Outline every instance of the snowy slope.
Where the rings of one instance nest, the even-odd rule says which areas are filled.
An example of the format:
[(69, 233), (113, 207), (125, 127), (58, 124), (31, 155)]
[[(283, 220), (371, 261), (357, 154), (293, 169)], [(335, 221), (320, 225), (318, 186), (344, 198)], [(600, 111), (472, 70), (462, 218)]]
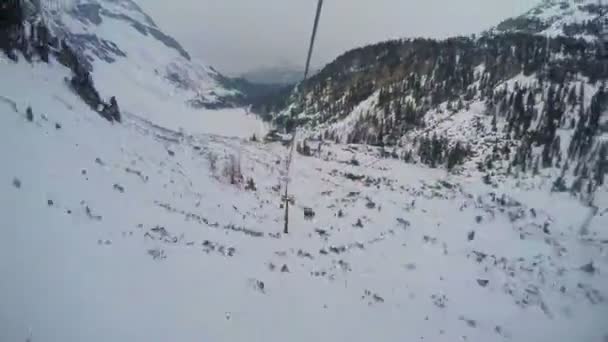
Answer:
[[(564, 36), (569, 36), (584, 39), (588, 41), (593, 41), (597, 39), (597, 27), (591, 26), (584, 28), (581, 26), (588, 25), (592, 25), (598, 22), (599, 8), (599, 2), (595, 0), (543, 0), (540, 4), (521, 16), (509, 19), (500, 24), (491, 30), (491, 32), (500, 32), (513, 31), (547, 35), (551, 37)], [(603, 6), (607, 6), (604, 1)], [(606, 8), (603, 9), (605, 14)]]
[(204, 108), (213, 108), (231, 106), (229, 98), (239, 95), (237, 90), (226, 88), (222, 83), (223, 76), (202, 61), (192, 58), (186, 50), (173, 38), (165, 34), (155, 23), (136, 3), (130, 0), (76, 0), (68, 2), (60, 11), (46, 10), (45, 16), (52, 31), (55, 35), (69, 42), (88, 62), (96, 86), (102, 94), (115, 94), (123, 111), (137, 113), (161, 124), (177, 128), (183, 119), (183, 125), (189, 124), (189, 117), (205, 115)]
[[(292, 170), (295, 206), (291, 207), (291, 235), (282, 235), (279, 180), (286, 149), (278, 144), (262, 144), (224, 136), (249, 136), (239, 124), (215, 128), (215, 134), (185, 134), (149, 122), (147, 113), (123, 115), (123, 125), (109, 123), (94, 113), (58, 81), (69, 75), (66, 69), (55, 65), (0, 62), (0, 133), (4, 140), (0, 147), (0, 218), (0, 341), (419, 341), (605, 341), (608, 287), (608, 198), (605, 191), (596, 193), (597, 216), (570, 195), (547, 192), (550, 182), (542, 177), (509, 179), (493, 187), (483, 184), (479, 173), (456, 175), (379, 157), (377, 149), (360, 146), (323, 144), (320, 155), (296, 158)], [(225, 172), (231, 161), (239, 159), (244, 181), (232, 186)], [(310, 207), (317, 213), (311, 221), (303, 218), (303, 207)], [(25, 107), (33, 107), (33, 123), (26, 120)], [(256, 190), (245, 189), (248, 178), (254, 179)]]

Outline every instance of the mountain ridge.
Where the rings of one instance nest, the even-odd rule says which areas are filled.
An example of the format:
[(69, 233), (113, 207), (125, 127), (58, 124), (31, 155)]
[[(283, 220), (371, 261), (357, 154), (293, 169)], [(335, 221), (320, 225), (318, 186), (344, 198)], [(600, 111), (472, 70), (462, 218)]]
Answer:
[[(606, 169), (607, 100), (603, 85), (608, 76), (595, 39), (587, 39), (574, 33), (570, 35), (554, 34), (558, 28), (572, 27), (571, 15), (579, 19), (578, 12), (589, 8), (589, 1), (576, 1), (576, 12), (568, 12), (566, 6), (547, 0), (524, 16), (552, 13), (557, 8), (566, 12), (548, 15), (546, 29), (532, 32), (515, 28), (492, 29), (478, 36), (449, 38), (445, 40), (421, 39), (401, 39), (378, 43), (346, 52), (302, 84), (288, 97), (272, 99), (254, 108), (260, 112), (274, 112), (274, 122), (288, 131), (298, 126), (306, 138), (330, 140), (342, 143), (360, 143), (376, 145), (393, 151), (387, 154), (405, 161), (452, 169), (459, 164), (489, 173), (487, 179), (506, 177), (516, 169), (520, 172), (542, 172), (554, 168), (561, 169), (556, 188), (580, 192), (582, 182), (590, 189), (601, 189)], [(567, 186), (561, 186), (564, 178), (568, 179)], [(575, 170), (569, 169), (569, 164), (576, 164)], [(595, 174), (592, 178), (589, 169)]]

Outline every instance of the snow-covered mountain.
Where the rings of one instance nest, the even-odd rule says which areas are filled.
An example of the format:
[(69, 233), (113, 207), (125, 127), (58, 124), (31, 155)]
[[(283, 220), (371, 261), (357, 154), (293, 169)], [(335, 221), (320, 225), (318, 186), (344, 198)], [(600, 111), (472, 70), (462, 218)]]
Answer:
[[(580, 38), (589, 41), (595, 41), (600, 31), (602, 22), (605, 22), (606, 18), (600, 19), (599, 17), (600, 13), (606, 13), (606, 9), (600, 12), (600, 1), (596, 0), (544, 0), (540, 4), (521, 16), (509, 19), (504, 21), (491, 30), (494, 32), (521, 32), (544, 35), (552, 37), (565, 36), (576, 38)], [(602, 6), (606, 5), (605, 1)]]
[[(111, 90), (121, 97), (119, 93), (132, 94), (135, 89), (142, 96), (122, 96), (121, 102), (124, 108), (132, 108), (140, 112), (149, 112), (161, 101), (181, 101), (197, 108), (213, 108), (225, 105), (224, 99), (237, 95), (235, 90), (226, 88), (220, 83), (221, 75), (203, 62), (192, 58), (186, 50), (173, 38), (163, 33), (151, 18), (143, 12), (139, 6), (130, 0), (76, 0), (66, 10), (52, 16), (55, 31), (73, 45), (91, 64), (94, 81), (101, 90)], [(149, 104), (145, 107), (141, 107), (142, 103)]]
[[(289, 130), (297, 125), (309, 137), (345, 143), (364, 143), (385, 147), (387, 155), (409, 162), (421, 163), (435, 167), (444, 166), (458, 173), (459, 165), (465, 168), (476, 168), (487, 173), (486, 181), (493, 182), (520, 172), (550, 173), (556, 181), (556, 190), (590, 194), (604, 186), (608, 149), (608, 96), (604, 88), (608, 75), (607, 61), (599, 57), (598, 46), (593, 38), (586, 40), (571, 32), (576, 22), (585, 28), (596, 9), (591, 2), (579, 1), (556, 2), (547, 1), (520, 18), (512, 19), (477, 37), (458, 37), (440, 41), (425, 39), (407, 39), (384, 42), (349, 51), (336, 59), (317, 74), (299, 86), (295, 92), (259, 105), (256, 110), (275, 112), (275, 122)], [(536, 29), (523, 21), (541, 23), (542, 29)]]
[(176, 127), (176, 122), (187, 126), (193, 118), (204, 115), (205, 110), (237, 106), (244, 94), (227, 84), (229, 80), (202, 61), (194, 59), (174, 38), (164, 33), (148, 15), (132, 0), (74, 0), (65, 2), (60, 6), (50, 6), (52, 2), (27, 0), (23, 3), (33, 11), (31, 22), (43, 22), (48, 28), (52, 37), (66, 44), (76, 53), (86, 70), (90, 72), (93, 83), (100, 93), (115, 96), (123, 111), (140, 114), (160, 124)]
[[(98, 22), (96, 15), (55, 14), (50, 38), (41, 21), (0, 23), (0, 280), (0, 341), (102, 342), (109, 341), (535, 341), (606, 341), (608, 309), (608, 193), (596, 178), (601, 153), (597, 150), (605, 125), (597, 66), (584, 52), (574, 64), (571, 40), (550, 40), (551, 62), (519, 57), (521, 51), (541, 56), (547, 40), (514, 34), (483, 40), (420, 41), (383, 44), (347, 54), (304, 86), (308, 102), (288, 104), (296, 115), (301, 106), (309, 106), (298, 119), (309, 123), (307, 137), (328, 135), (326, 140), (301, 142), (291, 168), (290, 234), (283, 234), (282, 191), (287, 150), (281, 142), (263, 142), (264, 124), (243, 109), (196, 110), (184, 103), (192, 91), (177, 88), (174, 96), (157, 99), (150, 94), (176, 88), (161, 75), (149, 75), (151, 65), (164, 65), (164, 57), (139, 60), (148, 54), (107, 32), (120, 27), (151, 45), (150, 56), (160, 50), (185, 61), (187, 56), (157, 39), (144, 15), (129, 2), (105, 0), (101, 9), (78, 10), (102, 15), (102, 22), (89, 28), (97, 37), (78, 38), (78, 28)], [(595, 187), (584, 200), (555, 188), (561, 167), (547, 167), (535, 172), (524, 172), (533, 156), (546, 157), (548, 162), (566, 164), (584, 160), (578, 172), (585, 186)], [(486, 161), (507, 166), (507, 158), (489, 159), (498, 140), (497, 153), (504, 157), (507, 146), (517, 162), (510, 177), (491, 170)], [(146, 26), (147, 35), (129, 25), (103, 26), (119, 12)], [(411, 57), (400, 60), (411, 67), (407, 75), (393, 64), (401, 48)], [(405, 163), (398, 154), (409, 151), (418, 164)], [(450, 172), (434, 167), (442, 163), (458, 165)], [(563, 146), (573, 146), (575, 156), (567, 160)], [(394, 151), (386, 147), (393, 139), (402, 143)], [(472, 97), (459, 98), (464, 86)], [(88, 63), (77, 57), (72, 48), (88, 58)], [(462, 141), (462, 150), (454, 148), (454, 141)], [(574, 119), (575, 130), (565, 123)]]

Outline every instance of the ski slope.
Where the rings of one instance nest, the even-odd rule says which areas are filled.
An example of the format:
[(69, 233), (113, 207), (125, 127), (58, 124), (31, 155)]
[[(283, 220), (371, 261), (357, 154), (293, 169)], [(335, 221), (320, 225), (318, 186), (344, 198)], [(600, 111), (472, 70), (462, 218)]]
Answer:
[[(608, 287), (608, 203), (605, 191), (596, 193), (596, 212), (565, 193), (551, 194), (551, 182), (543, 177), (508, 179), (492, 188), (474, 170), (458, 176), (381, 157), (374, 147), (323, 144), (319, 152), (312, 142), (313, 157), (298, 156), (292, 166), (291, 234), (283, 236), (279, 181), (286, 149), (278, 143), (265, 144), (247, 140), (262, 124), (240, 111), (209, 111), (180, 124), (182, 131), (127, 112), (122, 125), (113, 125), (92, 112), (61, 82), (69, 73), (55, 64), (17, 64), (0, 59), (0, 128), (1, 132), (0, 205), (0, 341), (430, 341), (605, 341)], [(231, 185), (229, 167), (239, 165), (244, 178)], [(315, 210), (314, 218), (306, 220), (302, 212), (307, 206)], [(32, 106), (33, 122), (26, 120), (26, 107)], [(249, 177), (254, 180), (256, 190), (246, 189)]]

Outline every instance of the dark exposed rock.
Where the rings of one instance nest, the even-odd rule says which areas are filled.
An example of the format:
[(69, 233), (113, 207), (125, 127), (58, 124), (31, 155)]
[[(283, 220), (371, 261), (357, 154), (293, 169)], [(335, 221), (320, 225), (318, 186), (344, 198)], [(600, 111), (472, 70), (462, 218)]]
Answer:
[(592, 262), (589, 263), (584, 265), (580, 267), (580, 271), (581, 269), (582, 271), (590, 274), (594, 274), (596, 271), (597, 270)]
[(373, 209), (377, 206), (376, 205), (373, 201), (372, 202), (369, 198), (367, 204), (366, 202), (366, 207), (369, 209)]
[(477, 283), (482, 287), (486, 287), (488, 285), (489, 281), (490, 280), (478, 279), (477, 278)]
[(476, 257), (476, 261), (480, 263), (486, 259), (487, 258), (487, 254), (482, 252), (477, 251), (473, 251)]
[(26, 110), (26, 119), (31, 122), (33, 121), (34, 117), (33, 113), (32, 108), (28, 106)]
[(255, 285), (258, 291), (265, 293), (265, 284), (264, 282), (259, 280), (255, 280)]
[(407, 220), (400, 218), (396, 218), (397, 222), (405, 228), (407, 228), (411, 226), (410, 222)]
[(475, 231), (470, 231), (467, 236), (468, 240), (469, 241), (470, 241), (474, 240), (475, 236)]
[(355, 181), (360, 181), (366, 178), (366, 176), (364, 175), (357, 175), (350, 173), (345, 173), (344, 176), (345, 177), (350, 180)]
[(149, 248), (148, 253), (153, 259), (154, 260), (161, 260), (166, 259), (166, 255), (164, 250), (159, 248), (154, 248), (156, 249), (150, 249)]
[(380, 303), (384, 303), (384, 298), (377, 294), (374, 294), (372, 297), (375, 302)]
[(477, 327), (477, 322), (475, 320), (466, 318), (467, 317), (461, 316), (460, 315), (459, 319), (465, 322), (469, 327), (473, 328)]

